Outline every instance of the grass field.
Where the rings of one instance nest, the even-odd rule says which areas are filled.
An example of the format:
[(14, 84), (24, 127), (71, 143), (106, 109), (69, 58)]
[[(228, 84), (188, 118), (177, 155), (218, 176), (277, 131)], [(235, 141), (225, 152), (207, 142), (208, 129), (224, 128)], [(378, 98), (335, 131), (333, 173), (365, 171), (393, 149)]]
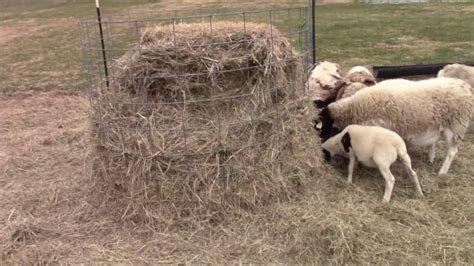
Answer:
[[(474, 5), (470, 3), (457, 4), (370, 5), (325, 5), (317, 7), (318, 58), (335, 61), (348, 66), (357, 64), (374, 65), (447, 62), (452, 61), (474, 61), (474, 27), (468, 27), (474, 22)], [(15, 91), (21, 89), (46, 91), (53, 89), (78, 90), (85, 89), (85, 80), (81, 73), (82, 60), (78, 22), (80, 17), (95, 16), (95, 10), (91, 3), (80, 3), (73, 4), (50, 4), (17, 6), (4, 9), (0, 16), (0, 42), (2, 49), (0, 64), (5, 67), (0, 73), (0, 91)], [(103, 1), (104, 13), (149, 11), (153, 9), (165, 12), (175, 8), (165, 1), (145, 5), (149, 1), (107, 1)], [(192, 1), (183, 1), (183, 7), (192, 8)], [(220, 5), (211, 3), (210, 8), (221, 9)]]
[[(82, 71), (78, 18), (96, 14), (91, 2), (78, 1), (70, 4), (34, 4), (2, 8), (0, 15), (0, 185), (0, 264), (101, 263), (143, 264), (168, 263), (210, 263), (361, 264), (427, 264), (472, 265), (474, 261), (474, 169), (471, 162), (474, 151), (474, 136), (472, 128), (464, 141), (448, 175), (441, 177), (436, 175), (445, 154), (444, 144), (440, 146), (434, 166), (427, 164), (426, 153), (415, 151), (411, 155), (426, 198), (416, 199), (409, 179), (397, 179), (391, 205), (379, 204), (385, 183), (376, 170), (359, 169), (356, 174), (360, 179), (352, 186), (345, 182), (345, 167), (322, 166), (325, 174), (312, 177), (299, 196), (286, 202), (276, 202), (260, 213), (244, 213), (213, 226), (196, 225), (194, 230), (173, 227), (158, 231), (130, 221), (121, 222), (93, 191), (94, 182), (88, 166), (89, 146), (88, 102), (84, 92), (86, 84)], [(346, 69), (354, 64), (373, 65), (462, 61), (474, 61), (474, 3), (450, 4), (434, 3), (403, 5), (320, 5), (317, 10), (318, 40), (318, 58), (338, 62)], [(189, 0), (175, 1), (116, 0), (102, 1), (105, 14), (158, 10), (167, 12), (179, 7), (190, 7), (198, 1)], [(221, 4), (209, 3), (209, 8), (222, 9)], [(395, 168), (394, 174), (401, 177), (401, 169)], [(242, 5), (233, 3), (229, 9)], [(317, 162), (307, 162), (316, 167)], [(284, 4), (294, 1), (278, 1)]]

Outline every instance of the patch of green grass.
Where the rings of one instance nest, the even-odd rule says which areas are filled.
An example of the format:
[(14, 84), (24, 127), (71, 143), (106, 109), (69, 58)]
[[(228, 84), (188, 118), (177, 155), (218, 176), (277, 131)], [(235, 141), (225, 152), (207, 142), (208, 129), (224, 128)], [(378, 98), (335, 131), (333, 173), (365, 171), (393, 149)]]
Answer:
[[(317, 59), (335, 61), (346, 67), (358, 64), (369, 65), (387, 65), (474, 61), (474, 5), (470, 3), (459, 3), (447, 4), (437, 3), (431, 4), (380, 5), (354, 4), (328, 5), (317, 6), (317, 19), (316, 23), (317, 37)], [(85, 88), (86, 81), (82, 71), (82, 54), (80, 48), (80, 35), (77, 23), (79, 18), (95, 16), (95, 5), (92, 1), (66, 4), (34, 4), (4, 8), (0, 16), (0, 29), (7, 27), (14, 28), (20, 32), (36, 28), (2, 45), (0, 63), (3, 68), (0, 72), (0, 91), (24, 89), (44, 90), (59, 89), (81, 90)], [(102, 1), (104, 15), (140, 10), (148, 11), (171, 10), (180, 4), (172, 1), (160, 1), (151, 4), (146, 0), (133, 1), (129, 0)], [(296, 32), (304, 21), (304, 17), (288, 26), (288, 20), (276, 20), (277, 27), (284, 31), (290, 26)], [(227, 9), (222, 5), (211, 4), (207, 6), (209, 11)], [(305, 45), (299, 40), (293, 40), (294, 49), (300, 49)], [(261, 21), (265, 18), (248, 16), (250, 21)], [(179, 11), (185, 14), (193, 11)], [(288, 5), (289, 1), (279, 1)], [(124, 48), (130, 43), (123, 43)]]
[(438, 3), (434, 4), (377, 5), (354, 4), (350, 5), (329, 5), (317, 7), (317, 29), (318, 37), (317, 42), (318, 60), (331, 60), (347, 65), (359, 64), (374, 65), (378, 64), (385, 65), (434, 63), (439, 62), (465, 62), (474, 60), (474, 7), (472, 3), (457, 3), (449, 4)]
[[(82, 2), (64, 3), (45, 3), (22, 5), (17, 5), (4, 8), (3, 12), (0, 15), (0, 21), (5, 20), (21, 21), (31, 19), (53, 19), (74, 17), (77, 18), (81, 17), (96, 16), (95, 1), (80, 1)], [(106, 16), (109, 13), (114, 13), (131, 7), (151, 3), (147, 0), (114, 0), (112, 1), (101, 1), (101, 6)]]

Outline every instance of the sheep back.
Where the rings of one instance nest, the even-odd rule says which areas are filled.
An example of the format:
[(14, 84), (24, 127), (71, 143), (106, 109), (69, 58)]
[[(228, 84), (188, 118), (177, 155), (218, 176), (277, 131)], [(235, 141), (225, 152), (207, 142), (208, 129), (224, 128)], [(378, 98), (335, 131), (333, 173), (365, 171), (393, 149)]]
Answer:
[(446, 78), (438, 78), (420, 81), (392, 80), (383, 82), (360, 91), (352, 96), (333, 103), (328, 106), (328, 112), (334, 121), (334, 127), (344, 128), (350, 124), (380, 126), (397, 132), (402, 138), (406, 139), (412, 134), (422, 133), (432, 129), (450, 128), (455, 135), (455, 139), (462, 139), (472, 118), (474, 106), (474, 99), (469, 84), (461, 80)]
[(439, 71), (438, 76), (439, 77), (446, 77), (457, 78), (466, 81), (474, 90), (474, 67), (460, 64), (449, 64), (451, 65), (446, 65), (443, 69)]

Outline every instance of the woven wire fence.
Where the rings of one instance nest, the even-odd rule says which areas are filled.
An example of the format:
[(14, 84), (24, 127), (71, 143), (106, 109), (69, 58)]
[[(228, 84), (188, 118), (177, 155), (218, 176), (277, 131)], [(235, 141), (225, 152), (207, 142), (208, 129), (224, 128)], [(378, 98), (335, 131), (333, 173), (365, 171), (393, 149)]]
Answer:
[[(189, 139), (195, 137), (194, 132), (207, 132), (206, 139), (213, 135), (219, 144), (224, 131), (228, 133), (234, 128), (241, 134), (249, 134), (249, 142), (242, 146), (255, 147), (261, 145), (261, 141), (251, 136), (251, 132), (255, 133), (254, 120), (258, 114), (236, 112), (232, 119), (220, 116), (217, 109), (215, 118), (204, 115), (200, 118), (197, 106), (203, 109), (216, 108), (219, 104), (230, 103), (235, 110), (249, 102), (254, 102), (260, 91), (252, 90), (227, 96), (222, 94), (216, 97), (212, 95), (196, 98), (191, 98), (185, 95), (169, 101), (164, 100), (156, 101), (126, 99), (120, 102), (119, 106), (135, 110), (139, 115), (171, 106), (175, 106), (182, 113), (178, 118), (175, 113), (168, 119), (166, 125), (139, 124), (131, 123), (121, 119), (102, 120), (101, 106), (107, 105), (105, 96), (114, 90), (114, 85), (132, 77), (122, 75), (118, 78), (117, 62), (128, 53), (135, 52), (142, 53), (143, 46), (137, 44), (141, 41), (145, 30), (154, 26), (167, 27), (173, 36), (163, 36), (173, 40), (184, 33), (179, 31), (181, 25), (198, 23), (206, 27), (202, 30), (212, 34), (220, 29), (215, 27), (220, 23), (230, 23), (242, 32), (246, 32), (249, 24), (258, 23), (266, 26), (272, 36), (261, 37), (271, 40), (269, 49), (273, 50), (274, 32), (278, 31), (278, 38), (287, 38), (290, 47), (305, 68), (309, 68), (312, 62), (311, 15), (308, 5), (259, 10), (216, 13), (204, 8), (191, 12), (187, 10), (169, 12), (165, 14), (147, 13), (106, 16), (102, 17), (101, 23), (95, 18), (80, 20), (81, 42), (84, 58), (84, 70), (87, 77), (90, 101), (97, 118), (94, 122), (100, 131), (117, 130), (123, 135), (128, 134), (149, 132), (150, 139), (165, 135), (172, 130), (181, 137), (179, 148), (173, 146), (173, 140), (165, 140), (163, 146), (158, 149), (162, 154), (179, 156), (195, 154), (201, 152), (205, 154), (207, 150), (189, 148)], [(240, 64), (230, 69), (218, 69), (213, 71), (213, 76), (222, 76), (243, 73), (240, 78), (251, 80), (251, 72), (258, 68), (270, 69), (280, 63), (271, 58), (262, 64), (256, 65), (251, 62)], [(159, 80), (175, 79), (177, 84), (193, 78), (203, 78), (212, 79), (208, 72), (190, 72), (182, 71), (178, 73), (155, 74), (145, 77), (149, 80)], [(301, 94), (305, 89), (304, 85), (295, 86), (289, 82), (285, 89), (284, 95)], [(239, 45), (238, 41), (230, 40), (226, 43), (207, 43), (199, 49), (217, 49), (221, 46)], [(222, 85), (214, 84), (211, 90), (216, 91), (222, 90)], [(202, 122), (189, 124), (190, 118)], [(99, 25), (103, 29), (103, 40), (101, 37)], [(187, 44), (189, 49), (197, 49), (190, 44)], [(278, 97), (280, 89), (273, 92)], [(243, 128), (247, 128), (247, 132), (241, 133)], [(165, 110), (161, 115), (168, 116)]]

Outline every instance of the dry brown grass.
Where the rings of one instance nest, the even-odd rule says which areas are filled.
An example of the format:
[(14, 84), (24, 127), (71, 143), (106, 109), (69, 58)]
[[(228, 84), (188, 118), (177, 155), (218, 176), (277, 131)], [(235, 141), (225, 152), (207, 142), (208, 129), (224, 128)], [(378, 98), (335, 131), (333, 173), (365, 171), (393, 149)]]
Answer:
[[(93, 182), (84, 166), (88, 143), (87, 101), (83, 96), (59, 93), (3, 95), (0, 99), (1, 132), (2, 136), (0, 162), (1, 205), (0, 238), (3, 263), (115, 263), (203, 262), (218, 263), (238, 262), (321, 263), (377, 263), (408, 264), (421, 263), (472, 264), (474, 210), (472, 154), (474, 154), (474, 136), (472, 129), (463, 144), (449, 174), (443, 177), (436, 176), (436, 171), (440, 166), (445, 150), (440, 150), (434, 167), (427, 165), (425, 152), (411, 151), (415, 168), (426, 196), (423, 200), (414, 198), (412, 183), (399, 177), (396, 182), (392, 202), (388, 206), (380, 203), (384, 183), (377, 170), (360, 169), (356, 174), (359, 178), (353, 186), (345, 182), (345, 163), (336, 167), (320, 164), (318, 143), (307, 145), (296, 159), (313, 166), (316, 172), (306, 174), (309, 181), (293, 199), (283, 202), (275, 202), (256, 212), (242, 212), (240, 216), (214, 224), (203, 224), (197, 228), (177, 228), (157, 231), (128, 222), (122, 222), (91, 193)], [(301, 143), (315, 138), (309, 125), (301, 139)], [(312, 109), (302, 111), (301, 122), (311, 118)], [(396, 177), (402, 176), (402, 170), (395, 166), (394, 173)], [(316, 153), (317, 161), (304, 158)]]
[[(402, 178), (404, 172), (396, 165), (392, 171), (397, 178), (391, 203), (387, 205), (381, 204), (384, 182), (377, 170), (361, 168), (355, 174), (360, 178), (352, 185), (345, 183), (346, 163), (338, 161), (333, 166), (322, 163), (319, 143), (310, 125), (314, 111), (306, 99), (280, 98), (278, 106), (255, 105), (248, 103), (239, 108), (254, 108), (262, 113), (257, 120), (273, 129), (261, 128), (261, 137), (265, 138), (269, 132), (279, 132), (262, 153), (236, 155), (235, 144), (241, 142), (243, 137), (223, 144), (235, 157), (216, 167), (222, 146), (213, 147), (214, 140), (201, 135), (192, 141), (206, 139), (207, 143), (195, 142), (192, 150), (217, 148), (212, 157), (198, 157), (175, 164), (188, 172), (162, 175), (158, 172), (149, 178), (156, 178), (173, 193), (165, 194), (172, 200), (178, 195), (199, 196), (203, 201), (187, 201), (165, 202), (149, 190), (147, 196), (141, 193), (154, 186), (139, 179), (149, 173), (158, 148), (147, 144), (152, 138), (142, 132), (128, 131), (125, 140), (110, 127), (106, 130), (105, 156), (95, 161), (95, 165), (105, 165), (105, 169), (124, 171), (125, 160), (135, 162), (128, 165), (138, 178), (134, 180), (120, 179), (115, 175), (108, 176), (106, 182), (91, 174), (90, 161), (98, 155), (89, 153), (89, 106), (84, 95), (58, 92), (4, 95), (0, 97), (0, 183), (2, 187), (0, 201), (0, 247), (2, 264), (95, 263), (237, 263), (398, 264), (472, 264), (474, 249), (474, 209), (472, 156), (474, 152), (474, 135), (471, 129), (447, 176), (435, 175), (445, 154), (445, 148), (439, 150), (435, 166), (428, 165), (425, 152), (411, 149), (410, 154), (426, 197), (419, 199), (414, 196), (412, 182)], [(137, 122), (134, 114), (143, 112), (154, 117), (136, 124), (146, 127), (156, 126), (156, 110), (127, 110), (135, 112), (115, 112), (119, 105), (111, 105), (109, 111), (121, 115), (108, 117)], [(214, 169), (234, 169), (232, 183), (228, 188), (213, 177), (221, 175)], [(116, 143), (125, 143), (132, 138), (142, 141), (140, 145), (127, 147), (126, 154)], [(142, 100), (150, 96), (145, 90), (138, 98), (117, 94), (129, 100)], [(264, 167), (253, 169), (256, 160), (257, 165), (271, 166), (271, 176)], [(201, 110), (203, 116), (215, 114), (216, 109)], [(187, 175), (190, 171), (201, 175), (194, 179)], [(210, 194), (209, 180), (217, 182)], [(134, 184), (150, 185), (142, 190)], [(214, 108), (228, 110), (226, 104)], [(138, 193), (128, 197), (130, 190)], [(171, 159), (163, 156), (161, 162)], [(174, 146), (164, 144), (163, 149)], [(155, 104), (160, 98), (152, 98)], [(171, 176), (182, 179), (170, 180)], [(249, 189), (253, 184), (257, 190)]]

